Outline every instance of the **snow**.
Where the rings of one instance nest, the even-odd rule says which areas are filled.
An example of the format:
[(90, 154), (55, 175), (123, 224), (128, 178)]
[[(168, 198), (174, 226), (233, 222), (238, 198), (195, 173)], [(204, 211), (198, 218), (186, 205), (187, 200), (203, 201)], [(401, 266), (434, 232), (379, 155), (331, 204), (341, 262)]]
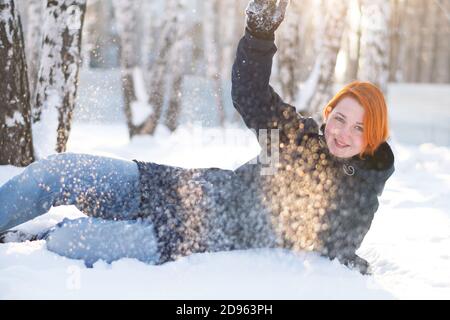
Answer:
[[(450, 201), (448, 196), (450, 188), (450, 141), (439, 138), (448, 133), (449, 114), (442, 111), (435, 121), (437, 129), (432, 129), (432, 124), (418, 112), (407, 112), (426, 105), (428, 113), (448, 108), (448, 86), (391, 85), (389, 100), (391, 109), (393, 138), (391, 142), (396, 158), (396, 171), (387, 183), (371, 228), (357, 254), (372, 264), (373, 276), (364, 276), (341, 265), (310, 252), (294, 253), (279, 249), (266, 249), (198, 254), (158, 266), (127, 258), (108, 264), (102, 261), (96, 262), (92, 268), (86, 268), (82, 261), (63, 257), (49, 251), (44, 241), (0, 244), (0, 299), (238, 299), (450, 299)], [(259, 146), (251, 131), (230, 123), (226, 128), (202, 127), (200, 123), (187, 123), (172, 133), (160, 126), (153, 137), (137, 137), (128, 142), (128, 132), (124, 122), (110, 123), (90, 123), (83, 120), (74, 123), (67, 151), (88, 153), (121, 158), (151, 161), (184, 167), (217, 167), (232, 169), (253, 158), (259, 151)], [(84, 215), (73, 206), (51, 208), (49, 213), (20, 226), (19, 229), (28, 232), (38, 232), (56, 224), (65, 218), (74, 219)], [(439, 134), (430, 135), (427, 144), (413, 135), (400, 134), (399, 129), (412, 125), (417, 131), (425, 133), (439, 129)], [(24, 169), (11, 166), (0, 166), (0, 185)], [(430, 89), (435, 99), (428, 97)]]
[(42, 120), (32, 123), (33, 141), (35, 154), (38, 159), (43, 158), (55, 152), (57, 143), (58, 114), (59, 113), (57, 108), (61, 105), (61, 98), (57, 90), (48, 88), (47, 93), (48, 97), (43, 107), (40, 116)]
[[(6, 127), (13, 127), (17, 125), (18, 124), (25, 126), (25, 122), (23, 117), (22, 114), (17, 111), (15, 111), (12, 117), (8, 117), (5, 119), (5, 123)], [(15, 101), (11, 101), (12, 105), (14, 102)]]

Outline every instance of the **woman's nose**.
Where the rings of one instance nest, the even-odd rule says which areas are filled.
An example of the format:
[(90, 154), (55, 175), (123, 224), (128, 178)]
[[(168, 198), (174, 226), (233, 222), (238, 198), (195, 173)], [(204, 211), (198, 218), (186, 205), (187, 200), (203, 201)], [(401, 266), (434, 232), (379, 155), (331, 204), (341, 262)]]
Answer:
[(341, 127), (343, 128), (339, 128), (337, 133), (336, 134), (337, 138), (343, 142), (347, 142), (350, 138), (350, 129), (346, 127)]

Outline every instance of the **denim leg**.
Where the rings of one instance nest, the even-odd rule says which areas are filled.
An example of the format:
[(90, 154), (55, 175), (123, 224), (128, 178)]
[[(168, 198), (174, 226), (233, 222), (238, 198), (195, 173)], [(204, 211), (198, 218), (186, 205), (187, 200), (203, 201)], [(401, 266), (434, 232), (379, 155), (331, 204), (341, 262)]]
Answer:
[(98, 260), (102, 260), (109, 263), (122, 258), (134, 258), (146, 263), (155, 264), (159, 261), (156, 236), (152, 224), (140, 219), (133, 221), (114, 221), (88, 217), (90, 218), (80, 218), (72, 220), (66, 219), (50, 230), (45, 236), (47, 249), (60, 255), (73, 259), (79, 259), (84, 260), (85, 264), (90, 267)]
[(74, 205), (81, 211), (90, 216), (118, 220), (138, 218), (140, 201), (139, 180), (139, 172), (136, 163), (130, 161), (92, 155), (71, 153), (53, 155), (29, 165), (21, 174), (13, 178), (0, 187), (0, 232), (9, 229), (45, 213), (53, 206), (66, 205)]

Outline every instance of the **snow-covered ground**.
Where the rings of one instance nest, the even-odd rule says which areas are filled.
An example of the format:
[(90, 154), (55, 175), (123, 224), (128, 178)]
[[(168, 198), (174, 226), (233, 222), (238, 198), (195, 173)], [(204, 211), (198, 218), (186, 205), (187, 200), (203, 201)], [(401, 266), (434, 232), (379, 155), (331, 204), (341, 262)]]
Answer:
[[(359, 253), (371, 263), (374, 269), (374, 276), (363, 276), (309, 252), (298, 255), (282, 250), (257, 250), (196, 255), (160, 266), (153, 266), (129, 259), (120, 260), (110, 265), (100, 262), (91, 269), (85, 268), (82, 262), (61, 257), (46, 250), (44, 242), (0, 244), (0, 298), (152, 298), (157, 299), (180, 298), (184, 299), (209, 298), (251, 299), (346, 298), (362, 299), (373, 298), (450, 298), (450, 201), (448, 196), (450, 188), (450, 148), (431, 145), (408, 146), (393, 142), (397, 159), (397, 171), (387, 184), (378, 213)], [(172, 136), (160, 129), (156, 137), (137, 138), (128, 144), (126, 128), (122, 125), (88, 125), (76, 124), (68, 147), (70, 151), (138, 159), (188, 167), (194, 166), (201, 167), (213, 166), (234, 168), (257, 153), (258, 147), (252, 135), (245, 130), (231, 128), (223, 133), (219, 130), (196, 127), (183, 127)], [(55, 224), (65, 217), (74, 218), (82, 215), (75, 207), (54, 207), (50, 213), (21, 226), (22, 230), (37, 231)], [(0, 169), (0, 184), (23, 170), (3, 165)], [(211, 136), (202, 141), (200, 137)]]
[[(392, 144), (396, 158), (396, 172), (388, 181), (372, 226), (358, 253), (372, 264), (373, 276), (365, 276), (312, 253), (295, 254), (284, 250), (257, 250), (198, 254), (159, 266), (149, 265), (130, 259), (124, 259), (108, 264), (99, 261), (91, 268), (86, 268), (83, 262), (62, 257), (47, 250), (44, 241), (0, 244), (0, 299), (28, 298), (35, 299), (92, 299), (96, 298), (115, 299), (436, 299), (450, 299), (450, 146), (445, 143), (418, 143), (395, 132), (399, 126), (393, 126)], [(238, 125), (229, 125), (226, 130), (202, 127), (198, 124), (182, 126), (172, 135), (162, 128), (158, 129), (155, 137), (138, 137), (129, 142), (125, 124), (98, 124), (79, 121), (74, 124), (68, 148), (72, 152), (79, 152), (150, 161), (185, 167), (217, 167), (233, 169), (258, 154), (258, 145), (252, 134)], [(74, 206), (52, 208), (49, 213), (19, 227), (23, 230), (35, 232), (53, 225), (66, 217), (75, 218), (83, 215)], [(10, 166), (0, 166), (0, 185), (24, 169)], [(407, 106), (398, 104), (392, 123), (408, 125), (398, 117)], [(419, 121), (421, 114), (414, 120), (417, 130), (425, 130), (426, 125)], [(449, 110), (448, 96), (439, 102)], [(436, 120), (448, 124), (450, 119), (444, 116)]]

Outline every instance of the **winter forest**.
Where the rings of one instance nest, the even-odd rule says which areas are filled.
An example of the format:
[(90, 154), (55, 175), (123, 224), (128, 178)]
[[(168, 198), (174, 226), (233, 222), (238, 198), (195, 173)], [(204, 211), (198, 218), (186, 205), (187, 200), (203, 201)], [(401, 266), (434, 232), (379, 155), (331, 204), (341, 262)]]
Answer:
[[(285, 102), (295, 107), (296, 111), (321, 123), (323, 108), (344, 85), (356, 80), (368, 81), (378, 86), (385, 95), (389, 114), (389, 142), (395, 157), (395, 172), (385, 185), (374, 220), (357, 253), (371, 264), (371, 275), (363, 275), (313, 252), (296, 252), (268, 248), (195, 254), (158, 266), (151, 265), (132, 255), (110, 260), (100, 259), (89, 266), (82, 260), (62, 256), (49, 249), (46, 240), (0, 241), (0, 299), (450, 299), (450, 0), (290, 0), (284, 20), (275, 33), (276, 52), (273, 62), (270, 84)], [(261, 146), (232, 103), (232, 69), (238, 44), (245, 32), (247, 0), (0, 0), (0, 186), (21, 173), (30, 165), (49, 156), (62, 153), (81, 153), (121, 159), (145, 161), (184, 168), (217, 168), (234, 170), (258, 155)], [(85, 214), (72, 205), (55, 206), (45, 214), (18, 226), (14, 230), (37, 235), (63, 221), (84, 218)], [(108, 226), (103, 232), (113, 234), (116, 226)], [(114, 247), (120, 235), (107, 241)]]

